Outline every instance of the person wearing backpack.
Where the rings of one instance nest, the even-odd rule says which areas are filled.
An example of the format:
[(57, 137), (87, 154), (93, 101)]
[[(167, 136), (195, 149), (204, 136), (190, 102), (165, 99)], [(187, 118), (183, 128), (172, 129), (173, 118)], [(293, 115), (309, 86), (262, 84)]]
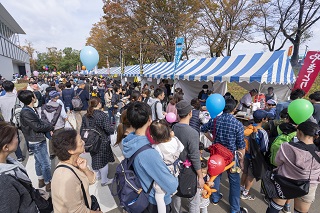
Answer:
[(30, 150), (33, 151), (35, 159), (35, 167), (36, 173), (38, 177), (39, 183), (39, 188), (46, 187), (46, 191), (51, 191), (51, 164), (48, 153), (47, 148), (46, 138), (44, 134), (48, 132), (53, 131), (54, 127), (49, 123), (45, 121), (40, 119), (38, 113), (33, 107), (34, 103), (36, 102), (36, 98), (32, 91), (27, 90), (23, 90), (18, 93), (19, 100), (24, 104), (24, 106), (21, 111), (20, 115), (21, 129), (23, 133), (25, 138), (29, 143)]
[[(17, 99), (17, 97), (15, 93), (13, 93), (14, 88), (14, 84), (10, 81), (4, 81), (2, 85), (6, 93), (5, 95), (0, 97), (0, 111), (3, 116), (5, 122), (13, 122), (14, 118), (13, 119), (14, 115), (13, 109), (14, 110)], [(20, 138), (18, 134), (19, 140), (19, 144), (15, 152), (18, 161), (20, 162), (24, 161), (25, 158), (22, 153), (20, 146)]]
[(79, 80), (78, 83), (78, 88), (75, 92), (75, 97), (78, 97), (81, 101), (82, 106), (81, 109), (75, 109), (77, 108), (73, 105), (74, 110), (75, 112), (76, 124), (76, 128), (79, 133), (81, 125), (83, 115), (86, 114), (86, 110), (88, 109), (88, 102), (90, 98), (89, 92), (88, 91), (84, 89), (86, 84), (85, 83), (83, 80)]
[(63, 91), (62, 89), (62, 100), (64, 104), (65, 108), (66, 111), (68, 107), (70, 109), (68, 110), (73, 110), (72, 100), (74, 96), (74, 91), (72, 87), (71, 89), (71, 84), (70, 82), (66, 82), (66, 87)]
[[(133, 165), (134, 172), (138, 178), (138, 179), (141, 184), (143, 192), (148, 197), (149, 203), (146, 209), (140, 209), (134, 212), (157, 213), (157, 209), (155, 197), (155, 192), (152, 188), (153, 182), (156, 182), (166, 193), (164, 197), (166, 208), (166, 212), (169, 213), (170, 210), (171, 196), (176, 190), (178, 186), (178, 181), (170, 172), (160, 155), (155, 149), (151, 148), (150, 143), (146, 135), (146, 131), (152, 122), (151, 117), (151, 108), (146, 103), (140, 102), (134, 102), (127, 108), (127, 117), (130, 123), (135, 130), (135, 132), (130, 133), (127, 137), (123, 139), (123, 153), (125, 158), (129, 159), (134, 156)], [(121, 197), (120, 202), (121, 202), (130, 194), (124, 194), (127, 196)], [(138, 151), (145, 146), (150, 146), (142, 151)], [(133, 200), (130, 205), (132, 205), (139, 200)], [(135, 152), (140, 152), (136, 155), (135, 157)]]
[(157, 88), (154, 92), (154, 94), (155, 98), (150, 98), (148, 102), (148, 105), (151, 107), (152, 111), (152, 120), (160, 120), (165, 118), (165, 115), (168, 113), (163, 112), (163, 108), (162, 101), (164, 100), (165, 96), (164, 90), (161, 88)]
[(101, 143), (99, 149), (97, 153), (90, 153), (92, 158), (92, 167), (96, 174), (98, 180), (102, 179), (101, 180), (101, 186), (106, 186), (112, 183), (112, 179), (108, 179), (108, 163), (115, 161), (112, 150), (110, 145), (111, 141), (110, 135), (114, 134), (114, 129), (112, 128), (107, 114), (101, 111), (102, 106), (101, 99), (97, 97), (94, 97), (89, 100), (89, 106), (87, 110), (87, 113), (83, 116), (82, 121), (81, 129), (80, 130), (81, 136), (83, 136), (84, 131), (90, 129), (99, 132), (100, 136)]
[(5, 122), (0, 122), (0, 186), (0, 212), (16, 212), (27, 213), (32, 212), (37, 213), (38, 209), (30, 194), (26, 188), (19, 182), (18, 177), (22, 180), (30, 184), (31, 184), (31, 180), (29, 178), (26, 174), (27, 173), (23, 165), (9, 156), (12, 153), (16, 150), (18, 146), (17, 132), (17, 128)]
[[(262, 128), (262, 125), (267, 122), (268, 122), (268, 118), (269, 114), (264, 110), (256, 110), (253, 114), (254, 123), (248, 127), (244, 132), (246, 145), (246, 151), (244, 159), (244, 164), (243, 173), (241, 177), (241, 194), (240, 198), (244, 200), (254, 200), (255, 196), (250, 194), (249, 191), (253, 184), (254, 178), (256, 178), (253, 169), (255, 169), (253, 166), (252, 158), (250, 154), (250, 150), (255, 148), (250, 146), (250, 140), (254, 140), (259, 146), (260, 150), (256, 150), (264, 153), (268, 151), (268, 145), (269, 141), (267, 132)], [(248, 134), (246, 133), (252, 126), (252, 132)], [(261, 166), (262, 168), (262, 161)]]

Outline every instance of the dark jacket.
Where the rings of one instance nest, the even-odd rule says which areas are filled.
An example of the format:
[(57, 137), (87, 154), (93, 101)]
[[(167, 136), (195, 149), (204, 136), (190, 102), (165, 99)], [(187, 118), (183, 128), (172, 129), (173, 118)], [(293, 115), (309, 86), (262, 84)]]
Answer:
[(74, 95), (74, 91), (71, 87), (70, 90), (68, 87), (66, 90), (65, 88), (62, 92), (62, 100), (64, 104), (66, 110), (67, 106), (68, 107), (71, 109), (69, 110), (73, 110), (73, 108), (71, 100), (73, 99)]
[[(31, 183), (30, 179), (24, 175), (25, 170), (22, 165), (15, 161), (11, 165), (10, 163), (0, 165), (0, 186), (1, 184), (0, 191), (0, 213), (18, 212), (21, 213), (37, 213), (38, 211), (35, 203), (31, 197), (30, 193), (27, 191), (26, 187), (22, 185), (16, 177), (17, 176), (25, 183)], [(10, 157), (8, 157), (8, 160), (13, 161)], [(24, 172), (20, 171), (24, 170)]]
[(87, 110), (88, 108), (88, 102), (90, 98), (89, 93), (88, 91), (84, 89), (79, 88), (76, 90), (76, 94), (79, 94), (81, 90), (82, 91), (83, 89), (83, 91), (79, 96), (83, 104), (83, 106), (81, 110), (84, 111), (82, 110)]
[(21, 129), (23, 133), (26, 140), (30, 142), (40, 142), (45, 140), (46, 139), (44, 135), (44, 133), (51, 131), (54, 129), (52, 125), (51, 124), (40, 119), (39, 115), (31, 108), (29, 106), (25, 106), (21, 111), (20, 115)]

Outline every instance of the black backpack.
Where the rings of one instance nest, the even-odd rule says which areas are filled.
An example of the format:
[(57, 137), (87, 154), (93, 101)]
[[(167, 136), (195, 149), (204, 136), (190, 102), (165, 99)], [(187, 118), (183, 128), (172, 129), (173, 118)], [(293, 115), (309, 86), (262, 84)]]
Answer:
[(150, 144), (146, 144), (148, 145), (143, 146), (134, 153), (130, 158), (126, 158), (117, 166), (115, 176), (113, 180), (111, 192), (113, 196), (118, 196), (120, 202), (120, 206), (129, 213), (140, 213), (144, 211), (148, 207), (149, 203), (148, 198), (154, 181), (153, 180), (148, 190), (148, 192), (144, 192), (139, 179), (135, 173), (132, 165), (136, 156), (141, 152), (148, 149), (152, 148)]
[(98, 153), (99, 152), (102, 141), (101, 133), (97, 130), (89, 125), (89, 118), (85, 115), (83, 117), (85, 121), (86, 127), (81, 130), (80, 134), (82, 139), (85, 143), (84, 147), (86, 152), (90, 152), (91, 155), (94, 155)]

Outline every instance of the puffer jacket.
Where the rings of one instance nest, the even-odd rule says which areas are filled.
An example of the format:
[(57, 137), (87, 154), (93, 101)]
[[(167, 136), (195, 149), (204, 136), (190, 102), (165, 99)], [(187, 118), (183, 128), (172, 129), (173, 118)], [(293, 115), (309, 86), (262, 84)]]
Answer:
[(45, 136), (44, 133), (52, 131), (54, 129), (52, 125), (48, 122), (41, 120), (37, 113), (31, 108), (29, 106), (25, 106), (21, 111), (20, 115), (21, 129), (23, 133), (26, 140), (30, 142), (40, 142), (45, 140)]

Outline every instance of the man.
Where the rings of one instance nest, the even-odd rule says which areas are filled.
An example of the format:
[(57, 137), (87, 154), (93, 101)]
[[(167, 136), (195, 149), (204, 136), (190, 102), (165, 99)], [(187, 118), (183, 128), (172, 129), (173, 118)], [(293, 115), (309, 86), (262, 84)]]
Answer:
[(78, 83), (78, 88), (75, 95), (79, 95), (80, 100), (81, 99), (83, 106), (81, 110), (75, 112), (76, 122), (77, 127), (76, 128), (79, 133), (80, 131), (82, 120), (83, 115), (85, 115), (87, 111), (88, 107), (88, 102), (90, 98), (89, 93), (88, 91), (84, 89), (85, 87), (85, 82), (81, 80), (79, 80)]
[[(201, 132), (217, 132), (213, 143), (219, 143), (229, 149), (234, 154), (236, 150), (242, 154), (239, 155), (244, 156), (245, 152), (244, 132), (244, 128), (240, 121), (239, 121), (233, 116), (236, 106), (236, 101), (230, 98), (225, 100), (226, 104), (224, 109), (223, 114), (216, 118), (216, 122), (212, 119), (206, 124), (201, 127)], [(243, 213), (248, 211), (244, 208), (240, 207), (240, 174), (228, 172), (229, 184), (230, 184), (229, 191), (229, 195), (230, 213)], [(213, 193), (211, 197), (211, 201), (216, 206), (223, 196), (220, 192), (220, 186), (221, 174), (214, 180), (214, 185), (217, 192)], [(243, 167), (243, 158), (241, 158), (239, 163), (242, 169)]]
[[(192, 107), (189, 102), (185, 101), (186, 100), (182, 100), (176, 104), (177, 112), (180, 118), (180, 122), (174, 125), (173, 128), (175, 135), (181, 142), (184, 146), (184, 150), (180, 153), (179, 159), (183, 161), (189, 160), (191, 163), (193, 168), (196, 173), (195, 179), (197, 178), (200, 188), (203, 188), (204, 182), (203, 175), (201, 171), (201, 167), (199, 145), (199, 136), (198, 132), (189, 126), (190, 120), (192, 116)], [(198, 213), (200, 209), (200, 190), (198, 190), (193, 198), (188, 198), (189, 204), (189, 213)], [(179, 213), (181, 208), (181, 198), (176, 195), (173, 198), (173, 213)]]
[[(0, 109), (2, 116), (3, 114), (4, 121), (9, 122), (11, 122), (13, 110), (17, 99), (16, 94), (13, 93), (14, 88), (14, 84), (10, 81), (4, 81), (2, 85), (4, 90), (6, 93), (5, 95), (0, 97)], [(20, 146), (20, 138), (18, 134), (18, 140), (19, 144), (15, 153), (17, 157), (17, 160), (21, 162), (24, 161), (24, 157), (22, 154), (22, 152)]]
[(198, 96), (199, 102), (200, 100), (201, 107), (204, 106), (206, 106), (206, 101), (209, 96), (208, 85), (206, 84), (205, 83), (202, 87), (202, 89), (199, 94)]
[(300, 89), (295, 89), (297, 90), (292, 91), (290, 95), (290, 100), (289, 100), (285, 102), (278, 103), (276, 107), (276, 119), (279, 120), (280, 118), (280, 113), (283, 109), (288, 108), (289, 104), (293, 101), (297, 99), (300, 99), (304, 97), (305, 95), (305, 94), (304, 90)]
[[(64, 108), (63, 105), (58, 103), (58, 102), (60, 95), (57, 91), (51, 91), (49, 94), (50, 100), (47, 104), (43, 105), (41, 109), (41, 119), (51, 123), (52, 124), (54, 128), (54, 132), (58, 131), (64, 128), (67, 117), (68, 117)], [(51, 160), (55, 158), (55, 156), (52, 150), (52, 144), (50, 139), (49, 146), (50, 158)]]
[(248, 108), (249, 110), (252, 104), (252, 97), (256, 96), (258, 94), (258, 90), (257, 89), (253, 89), (248, 93), (246, 94), (240, 99), (239, 104), (237, 110), (242, 111), (247, 111)]
[(47, 150), (47, 146), (46, 139), (44, 133), (49, 132), (53, 130), (53, 126), (49, 123), (41, 120), (37, 112), (34, 108), (34, 104), (36, 103), (36, 98), (32, 91), (26, 90), (21, 90), (18, 95), (19, 100), (24, 104), (24, 106), (20, 114), (21, 129), (26, 139), (29, 143), (29, 148), (33, 151), (35, 158), (35, 167), (36, 173), (38, 177), (39, 183), (39, 188), (45, 187), (46, 191), (49, 192), (51, 191), (51, 178), (52, 180), (51, 171), (51, 165), (49, 157)]
[(71, 88), (72, 86), (70, 82), (66, 82), (65, 86), (67, 87), (63, 90), (62, 91), (62, 100), (64, 104), (66, 111), (68, 107), (69, 110), (73, 110), (72, 101), (72, 100), (74, 96), (74, 90)]
[(273, 87), (269, 87), (267, 90), (268, 92), (269, 93), (265, 94), (266, 102), (271, 99), (277, 102), (277, 96), (274, 92), (274, 88)]
[(6, 92), (3, 87), (2, 85), (3, 83), (4, 82), (0, 81), (0, 97), (5, 95), (6, 93)]
[(165, 118), (166, 113), (164, 112), (163, 111), (163, 107), (161, 102), (163, 101), (165, 97), (165, 93), (163, 89), (159, 88), (157, 88), (154, 92), (155, 99), (151, 98), (150, 98), (148, 102), (149, 106), (151, 106), (152, 112), (152, 120), (160, 120)]
[[(170, 210), (171, 196), (176, 190), (178, 185), (177, 179), (169, 172), (169, 170), (163, 161), (159, 153), (154, 149), (147, 149), (138, 154), (135, 158), (133, 164), (134, 170), (140, 181), (144, 191), (147, 192), (150, 187), (152, 187), (149, 197), (149, 204), (148, 208), (143, 213), (158, 213), (155, 198), (155, 192), (152, 185), (153, 181), (160, 186), (162, 190), (166, 192), (164, 199), (166, 206), (166, 212), (169, 213)], [(130, 133), (123, 141), (123, 153), (126, 158), (130, 158), (137, 150), (146, 145), (150, 143), (146, 136), (146, 131), (152, 122), (151, 117), (151, 111), (150, 107), (146, 103), (140, 102), (133, 102), (127, 110), (127, 117), (129, 121), (133, 128), (135, 128), (135, 132)]]
[(319, 125), (320, 127), (320, 91), (316, 91), (318, 92), (315, 92), (310, 95), (309, 94), (309, 98), (312, 103), (314, 107), (314, 110), (313, 117)]
[[(253, 113), (254, 123), (251, 125), (256, 128), (257, 128), (257, 132), (255, 140), (258, 145), (259, 145), (260, 151), (263, 154), (267, 152), (268, 148), (269, 139), (268, 134), (262, 127), (264, 124), (268, 122), (268, 119), (270, 115), (267, 111), (263, 110), (257, 110)], [(250, 194), (249, 191), (251, 189), (255, 177), (254, 176), (252, 164), (252, 157), (248, 151), (247, 151), (245, 155), (243, 173), (241, 177), (241, 194), (240, 198), (244, 200), (255, 200), (255, 196)], [(263, 166), (262, 162), (258, 162), (261, 163), (261, 167)]]

